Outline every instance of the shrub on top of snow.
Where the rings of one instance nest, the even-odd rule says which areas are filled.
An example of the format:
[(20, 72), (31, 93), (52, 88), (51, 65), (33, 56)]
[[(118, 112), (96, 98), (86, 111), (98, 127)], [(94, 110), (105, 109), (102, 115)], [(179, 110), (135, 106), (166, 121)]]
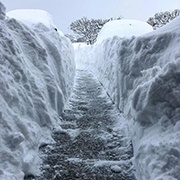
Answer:
[(97, 40), (97, 43), (101, 43), (104, 40), (108, 38), (110, 38), (114, 36), (117, 36), (122, 38), (126, 37), (139, 36), (146, 33), (150, 32), (153, 30), (151, 26), (145, 22), (137, 20), (127, 19), (122, 19), (120, 20), (116, 20), (107, 22), (103, 27), (99, 33)]

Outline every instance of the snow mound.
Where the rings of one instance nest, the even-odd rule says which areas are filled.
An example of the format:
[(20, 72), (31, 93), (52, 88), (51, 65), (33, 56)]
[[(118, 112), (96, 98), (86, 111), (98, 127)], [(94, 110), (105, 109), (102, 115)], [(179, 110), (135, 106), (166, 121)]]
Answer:
[(133, 36), (139, 36), (149, 32), (153, 31), (153, 30), (152, 26), (151, 26), (145, 22), (138, 20), (126, 19), (122, 19), (120, 20), (116, 20), (107, 22), (103, 27), (99, 33), (97, 39), (97, 43), (101, 43), (104, 40), (111, 37), (116, 36), (123, 38), (129, 38)]
[[(38, 168), (40, 161), (38, 155), (39, 147), (44, 144), (49, 143), (53, 143), (51, 136), (51, 129), (59, 127), (61, 113), (71, 93), (75, 71), (74, 56), (74, 51), (70, 42), (63, 36), (53, 29), (47, 28), (45, 32), (42, 28), (33, 30), (15, 19), (5, 18), (5, 7), (0, 3), (0, 34), (1, 38), (0, 43), (0, 97), (0, 154), (0, 179), (5, 180), (11, 179), (12, 180), (18, 179), (19, 180), (24, 179), (24, 176), (39, 173)], [(25, 18), (25, 16), (30, 12), (21, 11), (21, 17)], [(42, 20), (44, 16), (42, 17), (38, 16), (37, 19)], [(37, 20), (36, 24), (40, 24)]]
[[(15, 18), (15, 19), (20, 21), (27, 25), (30, 28), (35, 28), (33, 27), (38, 26), (38, 29), (41, 24), (42, 24), (48, 28), (49, 29), (55, 29), (56, 27), (53, 22), (52, 16), (47, 12), (43, 10), (35, 9), (19, 9), (15, 10), (7, 12), (7, 16), (11, 18)], [(62, 35), (63, 37), (63, 33), (57, 29), (61, 36)]]
[(41, 22), (42, 23), (48, 27), (51, 28), (56, 26), (53, 23), (53, 21), (51, 15), (47, 12), (43, 10), (33, 9), (17, 9), (19, 10), (14, 10), (7, 13), (7, 16), (11, 18), (14, 18), (21, 21), (27, 25), (31, 26), (30, 27), (35, 24), (37, 24)]
[[(180, 179), (180, 93), (180, 53), (179, 49), (180, 45), (180, 17), (178, 17), (169, 24), (157, 30), (138, 37), (127, 38), (116, 37), (110, 38), (104, 41), (100, 44), (93, 45), (95, 46), (79, 48), (78, 55), (78, 62), (82, 62), (81, 68), (91, 70), (98, 78), (102, 83), (106, 90), (118, 107), (124, 114), (128, 121), (132, 136), (134, 151), (134, 164), (136, 171), (136, 177), (140, 180)], [(84, 59), (80, 60), (86, 55), (86, 63)]]

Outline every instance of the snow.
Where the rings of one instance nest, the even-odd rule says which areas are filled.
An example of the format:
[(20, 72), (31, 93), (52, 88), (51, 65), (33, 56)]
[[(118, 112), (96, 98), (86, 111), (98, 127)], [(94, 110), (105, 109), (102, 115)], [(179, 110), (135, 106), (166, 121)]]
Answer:
[(88, 45), (85, 43), (73, 43), (73, 47), (74, 49), (75, 55), (76, 69), (83, 69), (87, 61), (88, 53), (88, 51), (89, 53), (92, 46)]
[(116, 165), (112, 166), (111, 165), (111, 170), (116, 173), (120, 173), (122, 170), (120, 166)]
[(15, 19), (20, 21), (22, 22), (31, 29), (36, 27), (39, 28), (39, 26), (44, 25), (49, 29), (54, 29), (56, 28), (58, 32), (61, 36), (65, 36), (64, 35), (59, 29), (57, 29), (53, 22), (51, 14), (43, 10), (35, 9), (18, 9), (16, 10), (15, 10), (7, 12), (7, 16), (11, 18), (15, 18)]
[(76, 49), (80, 48), (84, 46), (87, 46), (87, 43), (78, 43), (77, 42), (73, 43), (74, 50), (75, 49)]
[(55, 25), (53, 23), (52, 18), (50, 14), (43, 10), (33, 9), (17, 9), (19, 10), (14, 10), (7, 13), (7, 16), (11, 18), (14, 18), (21, 21), (27, 25), (29, 27), (30, 27), (39, 23), (41, 23), (48, 27), (48, 28), (55, 27)]
[(101, 43), (104, 40), (108, 38), (112, 38), (113, 36), (117, 36), (123, 38), (125, 37), (128, 38), (133, 36), (137, 36), (145, 34), (149, 32), (153, 31), (153, 30), (152, 26), (151, 26), (145, 22), (139, 20), (127, 19), (122, 19), (120, 20), (116, 20), (107, 22), (103, 27), (99, 33), (97, 39), (97, 43)]
[[(131, 34), (125, 38), (114, 36), (105, 40), (92, 46), (85, 46), (75, 50), (76, 54), (77, 68), (89, 70), (95, 74), (119, 109), (127, 119), (131, 133), (134, 150), (134, 166), (136, 170), (136, 176), (138, 180), (180, 179), (180, 129), (180, 73), (180, 55), (179, 51), (180, 41), (180, 18), (177, 18), (169, 24), (155, 31), (139, 36), (130, 38)], [(112, 29), (109, 25), (104, 31), (108, 32), (115, 27), (113, 24)]]
[[(8, 14), (11, 15), (12, 19), (5, 16), (5, 7), (0, 3), (0, 37), (1, 35), (0, 47), (0, 103), (0, 179), (5, 180), (19, 180), (24, 179), (24, 176), (31, 174), (35, 175), (39, 173), (39, 168), (40, 160), (38, 154), (39, 147), (44, 144), (53, 143), (51, 136), (51, 130), (55, 128), (60, 128), (60, 116), (65, 105), (68, 100), (72, 89), (75, 72), (74, 51), (70, 42), (62, 34), (55, 30), (51, 18), (45, 11), (37, 10), (18, 10)], [(18, 21), (14, 19), (17, 17)]]
[[(156, 31), (151, 32), (152, 30), (147, 24), (136, 20), (125, 20), (115, 21), (107, 23), (99, 34), (97, 43), (93, 46), (75, 44), (74, 47), (76, 55), (77, 68), (90, 70), (95, 74), (119, 109), (127, 120), (132, 138), (134, 150), (134, 166), (136, 170), (136, 176), (138, 180), (143, 180), (180, 179), (180, 105), (180, 55), (179, 51), (180, 41), (180, 18), (177, 18), (169, 24)], [(40, 173), (38, 169), (40, 162), (38, 155), (39, 147), (44, 144), (53, 143), (51, 136), (51, 129), (60, 129), (61, 121), (60, 116), (70, 96), (73, 84), (73, 79), (75, 74), (74, 51), (72, 46), (68, 39), (66, 39), (61, 31), (56, 30), (50, 15), (46, 12), (41, 10), (18, 10), (7, 13), (10, 18), (5, 16), (5, 8), (0, 2), (0, 34), (1, 38), (0, 45), (0, 119), (0, 179), (9, 180), (21, 180), (27, 175)], [(100, 161), (95, 164), (99, 166), (106, 164), (114, 171), (119, 171), (124, 167), (124, 163), (119, 161), (115, 162)], [(77, 136), (80, 131), (68, 131), (72, 138)]]

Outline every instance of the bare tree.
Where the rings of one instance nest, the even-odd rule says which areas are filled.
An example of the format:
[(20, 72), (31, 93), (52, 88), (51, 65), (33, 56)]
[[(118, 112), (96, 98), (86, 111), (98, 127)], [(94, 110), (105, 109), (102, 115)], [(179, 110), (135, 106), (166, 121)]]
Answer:
[[(111, 20), (112, 19), (89, 19), (86, 17), (84, 17), (75, 21), (70, 24), (70, 29), (81, 38), (86, 39), (84, 40), (88, 43), (86, 44), (92, 44), (96, 41), (97, 37), (97, 36), (99, 32), (102, 28), (104, 24)], [(121, 19), (121, 17), (119, 17), (115, 19)]]

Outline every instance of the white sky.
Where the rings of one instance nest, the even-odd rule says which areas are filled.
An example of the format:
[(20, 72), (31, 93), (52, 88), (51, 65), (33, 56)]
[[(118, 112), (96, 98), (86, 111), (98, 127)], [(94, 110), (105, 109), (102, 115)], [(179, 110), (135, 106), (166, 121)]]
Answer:
[(6, 7), (8, 11), (16, 9), (42, 9), (48, 11), (53, 17), (54, 24), (62, 31), (65, 33), (71, 32), (68, 29), (71, 22), (84, 16), (86, 16), (89, 18), (107, 18), (114, 17), (123, 16), (123, 18), (137, 19), (146, 21), (149, 17), (154, 15), (157, 12), (168, 10), (173, 10), (179, 8), (180, 10), (180, 0), (0, 0)]

